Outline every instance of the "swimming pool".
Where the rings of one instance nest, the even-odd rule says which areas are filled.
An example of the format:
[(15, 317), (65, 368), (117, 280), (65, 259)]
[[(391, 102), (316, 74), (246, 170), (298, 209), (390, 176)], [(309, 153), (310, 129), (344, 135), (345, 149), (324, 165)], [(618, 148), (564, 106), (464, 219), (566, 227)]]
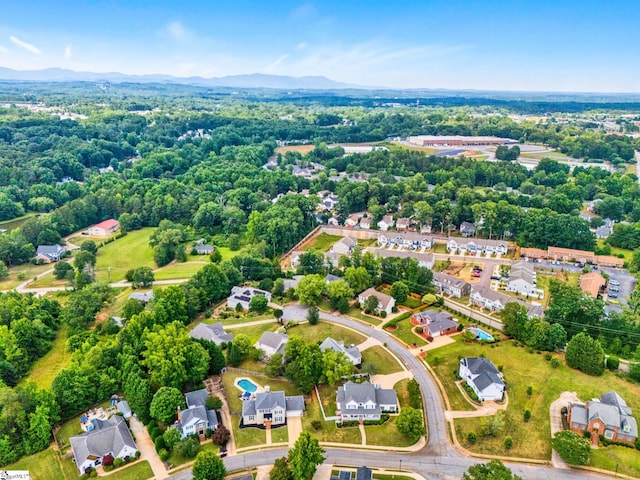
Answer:
[(477, 327), (469, 327), (468, 329), (476, 334), (476, 338), (477, 340), (486, 341), (494, 341), (494, 336)]
[(237, 381), (236, 386), (240, 389), (246, 392), (254, 393), (258, 390), (258, 386), (250, 380), (245, 378), (244, 378)]

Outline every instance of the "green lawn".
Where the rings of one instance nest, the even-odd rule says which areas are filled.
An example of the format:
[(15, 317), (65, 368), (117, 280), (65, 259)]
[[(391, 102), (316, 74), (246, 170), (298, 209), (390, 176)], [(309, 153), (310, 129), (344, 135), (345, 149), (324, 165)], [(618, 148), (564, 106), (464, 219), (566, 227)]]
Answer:
[[(479, 438), (475, 445), (466, 444), (466, 436), (469, 431), (480, 432), (482, 420), (478, 418), (460, 419), (455, 421), (458, 438), (465, 447), (477, 453), (495, 454), (543, 459), (549, 459), (551, 450), (550, 441), (549, 406), (564, 391), (575, 391), (580, 399), (585, 400), (597, 397), (601, 394), (613, 390), (617, 391), (627, 402), (630, 407), (637, 411), (640, 407), (640, 385), (632, 384), (608, 371), (601, 377), (589, 376), (565, 366), (561, 355), (557, 355), (563, 364), (555, 370), (541, 354), (529, 353), (523, 348), (516, 347), (511, 340), (490, 345), (476, 343), (468, 344), (458, 341), (429, 353), (429, 359), (437, 355), (442, 363), (437, 366), (430, 362), (448, 392), (452, 389), (451, 385), (454, 380), (453, 371), (458, 369), (458, 358), (485, 355), (498, 367), (502, 366), (508, 390), (509, 401), (504, 432), (495, 438)], [(506, 435), (513, 437), (514, 445), (512, 449), (505, 451), (503, 444)], [(523, 411), (528, 408), (532, 413), (531, 421), (526, 424), (523, 420)], [(533, 395), (528, 399), (525, 392), (528, 386), (533, 386)]]
[(396, 421), (397, 417), (392, 417), (382, 425), (376, 426), (366, 426), (365, 430), (367, 441), (367, 445), (389, 446), (396, 447), (403, 447), (410, 446), (412, 443), (402, 434), (397, 430)]
[(222, 261), (231, 259), (240, 253), (240, 251), (239, 250), (235, 251), (230, 250), (228, 247), (216, 246), (216, 249), (220, 252), (222, 257)]
[(414, 345), (419, 347), (427, 345), (427, 342), (421, 337), (413, 333), (412, 329), (414, 328), (410, 320), (410, 314), (407, 313), (402, 315), (397, 318), (401, 319), (397, 321), (397, 329), (393, 331), (389, 332), (405, 343), (410, 346)]
[(318, 386), (318, 391), (320, 395), (321, 400), (325, 415), (328, 417), (336, 415), (336, 396), (339, 385), (334, 385), (334, 386), (323, 384)]
[[(231, 309), (227, 309), (222, 312), (224, 312), (223, 316), (210, 317), (210, 318), (203, 320), (203, 323), (213, 324), (214, 323), (221, 322), (225, 325), (235, 325), (253, 322), (260, 320), (272, 319), (274, 324), (277, 323), (272, 311), (270, 310), (266, 313), (262, 314), (258, 314), (254, 312), (237, 312)], [(222, 317), (226, 316), (226, 318)]]
[(371, 325), (376, 326), (382, 323), (383, 319), (379, 317), (370, 316), (362, 313), (358, 305), (356, 305), (349, 308), (347, 315), (351, 317), (362, 321), (366, 323)]
[(337, 235), (330, 235), (325, 233), (321, 233), (309, 244), (302, 249), (306, 251), (311, 250), (323, 252), (329, 251), (333, 244), (342, 239), (344, 237)]
[(37, 276), (42, 274), (48, 270), (53, 269), (53, 264), (35, 265), (28, 263), (9, 268), (9, 276), (1, 280), (0, 281), (0, 290), (6, 290), (15, 288), (18, 285), (28, 280), (32, 280)]
[(28, 285), (29, 288), (36, 288), (57, 287), (66, 286), (70, 284), (69, 280), (57, 280), (52, 272), (48, 273), (39, 277)]
[(34, 212), (28, 213), (22, 216), (14, 218), (10, 220), (5, 220), (0, 222), (0, 228), (8, 231), (9, 232), (14, 229), (22, 225), (25, 221), (34, 216), (37, 216), (38, 214)]
[(612, 471), (616, 471), (619, 473), (631, 476), (631, 477), (640, 478), (640, 455), (636, 449), (619, 446), (610, 446), (608, 447), (601, 447), (591, 451), (591, 460), (589, 465), (594, 467)]
[[(173, 469), (174, 468), (189, 462), (194, 461), (194, 458), (189, 458), (183, 457), (172, 451), (169, 457), (168, 462), (173, 465)], [(210, 450), (216, 453), (220, 452), (219, 451), (219, 446), (214, 444), (210, 441), (208, 441), (201, 445), (200, 451), (206, 451)]]
[(302, 323), (288, 330), (288, 336), (296, 335), (302, 337), (304, 340), (312, 342), (322, 341), (329, 336), (338, 341), (343, 340), (345, 345), (353, 344), (358, 345), (366, 340), (365, 336), (352, 330), (327, 322), (321, 320), (317, 325), (310, 325), (308, 322)]
[(258, 428), (248, 428), (240, 429), (238, 422), (236, 422), (234, 417), (233, 422), (233, 432), (236, 448), (242, 448), (267, 444), (266, 443), (266, 431)]
[(26, 378), (35, 382), (38, 388), (43, 389), (50, 389), (54, 376), (71, 362), (71, 354), (66, 347), (66, 342), (68, 338), (68, 327), (62, 326), (58, 331), (50, 351), (46, 355), (35, 362), (29, 374)]
[[(337, 428), (334, 421), (324, 421), (316, 398), (312, 402), (306, 405), (306, 409), (305, 414), (302, 420), (303, 431), (307, 431), (322, 442), (333, 442), (355, 444), (361, 444), (362, 439), (358, 427), (344, 428)], [(322, 423), (321, 429), (316, 431), (311, 425), (312, 420), (320, 420)]]
[(285, 425), (285, 427), (273, 428), (271, 429), (272, 443), (282, 443), (290, 441), (289, 440), (288, 433), (288, 429)]
[(114, 471), (115, 472), (107, 477), (111, 480), (145, 480), (153, 477), (153, 472), (147, 460), (139, 462), (136, 462), (125, 468), (121, 468)]
[[(623, 249), (615, 247), (608, 245), (611, 249), (611, 256), (618, 256), (618, 254), (624, 254), (624, 262), (630, 262), (632, 259), (633, 251), (631, 250)], [(598, 239), (597, 244), (598, 248), (603, 248), (605, 245), (605, 239)], [(635, 164), (634, 167), (635, 169)]]
[(365, 349), (362, 353), (362, 363), (374, 364), (376, 374), (389, 374), (402, 371), (402, 368), (398, 362), (392, 354), (384, 348), (380, 346), (376, 346)]
[(174, 263), (164, 267), (154, 272), (155, 276), (155, 280), (161, 280), (178, 279), (189, 278), (202, 269), (208, 262), (204, 262), (201, 257), (197, 260), (180, 263)]
[(231, 329), (227, 330), (235, 335), (240, 334), (244, 334), (248, 336), (253, 343), (257, 342), (263, 333), (267, 331), (275, 331), (281, 326), (274, 321), (273, 322)]
[(123, 280), (127, 271), (131, 269), (143, 266), (147, 266), (152, 268), (156, 267), (153, 257), (153, 250), (149, 243), (149, 239), (155, 228), (144, 228), (142, 229), (130, 232), (125, 236), (105, 245), (98, 250), (96, 266), (96, 276), (99, 281), (108, 281), (110, 276), (111, 282)]

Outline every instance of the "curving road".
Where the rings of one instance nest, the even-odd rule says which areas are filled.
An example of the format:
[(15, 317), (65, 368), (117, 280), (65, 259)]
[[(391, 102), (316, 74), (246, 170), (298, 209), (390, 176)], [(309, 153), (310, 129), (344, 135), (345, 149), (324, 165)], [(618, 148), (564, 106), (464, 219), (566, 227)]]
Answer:
[[(388, 452), (382, 454), (373, 451), (326, 448), (326, 461), (332, 464), (353, 465), (365, 465), (378, 468), (411, 470), (422, 475), (429, 480), (459, 479), (468, 467), (481, 461), (464, 456), (451, 446), (448, 439), (448, 428), (444, 414), (445, 410), (441, 396), (433, 379), (418, 359), (408, 351), (406, 347), (387, 333), (346, 317), (320, 312), (321, 319), (357, 330), (386, 344), (411, 370), (420, 386), (427, 415), (429, 435), (428, 444), (418, 452), (405, 454)], [(509, 464), (510, 468), (525, 479), (531, 480), (607, 479), (611, 477), (580, 471), (555, 469), (550, 467), (537, 465)], [(255, 466), (273, 464), (275, 459), (286, 456), (288, 449), (268, 449), (225, 458), (224, 462), (229, 472)], [(306, 318), (306, 308), (296, 305), (284, 307), (284, 320)], [(187, 480), (192, 478), (190, 469), (171, 476), (172, 480)]]

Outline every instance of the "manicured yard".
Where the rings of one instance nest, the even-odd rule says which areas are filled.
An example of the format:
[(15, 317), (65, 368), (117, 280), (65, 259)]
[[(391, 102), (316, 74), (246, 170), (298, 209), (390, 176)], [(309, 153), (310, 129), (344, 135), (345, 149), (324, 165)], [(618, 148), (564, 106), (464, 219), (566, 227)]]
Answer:
[(263, 314), (258, 314), (254, 312), (236, 312), (230, 309), (224, 310), (224, 315), (230, 315), (223, 319), (222, 316), (211, 317), (202, 321), (203, 323), (214, 324), (212, 323), (222, 322), (224, 326), (231, 325), (236, 325), (263, 320), (272, 319), (274, 324), (277, 323), (271, 311)]
[(306, 251), (311, 250), (325, 252), (331, 248), (334, 243), (342, 239), (344, 237), (337, 235), (331, 235), (324, 233), (320, 233), (312, 242), (304, 247), (302, 249)]
[(419, 347), (427, 345), (427, 342), (421, 337), (413, 333), (412, 329), (415, 327), (411, 323), (409, 314), (403, 314), (396, 321), (397, 329), (389, 332), (405, 343), (410, 346), (414, 345)]
[[(624, 261), (627, 262), (631, 261), (633, 253), (632, 250), (623, 249), (611, 246), (610, 245), (611, 251), (611, 256), (617, 256), (620, 254), (624, 254)], [(597, 245), (600, 249), (605, 246), (605, 239), (597, 239)]]
[(58, 372), (68, 365), (71, 361), (71, 354), (66, 347), (66, 342), (68, 338), (68, 328), (63, 325), (58, 331), (50, 351), (43, 357), (34, 363), (27, 379), (34, 381), (39, 389), (49, 389), (54, 378)]
[(301, 337), (305, 340), (314, 342), (318, 341), (322, 341), (329, 336), (338, 341), (343, 340), (345, 345), (353, 344), (358, 345), (366, 340), (365, 336), (349, 329), (344, 328), (334, 324), (320, 320), (317, 325), (310, 325), (308, 322), (302, 323), (288, 330), (287, 333), (290, 336), (296, 335)]
[(322, 406), (324, 410), (325, 416), (330, 417), (336, 415), (336, 396), (339, 385), (334, 385), (334, 386), (323, 384), (318, 386), (318, 391), (322, 402)]
[(394, 389), (396, 390), (400, 407), (402, 410), (402, 408), (410, 406), (409, 401), (408, 385), (409, 379), (404, 379), (394, 385)]
[[(56, 436), (63, 454), (67, 451), (70, 446), (69, 438), (80, 434), (83, 432), (80, 423), (80, 418), (84, 413), (74, 417), (66, 421), (61, 427)], [(110, 402), (107, 400), (98, 406), (105, 408), (109, 406)]]
[(145, 480), (153, 477), (153, 472), (147, 460), (140, 462), (136, 462), (129, 466), (117, 470), (107, 478), (111, 480)]
[(39, 214), (31, 212), (33, 213), (28, 213), (22, 216), (0, 222), (0, 229), (6, 230), (9, 232), (14, 229), (22, 225), (25, 221), (34, 216), (36, 216)]
[(234, 416), (232, 425), (236, 448), (243, 448), (260, 445), (264, 445), (266, 442), (266, 431), (258, 428), (249, 428), (239, 429), (239, 423)]
[(285, 427), (273, 428), (271, 429), (272, 443), (282, 443), (290, 441), (289, 440), (288, 433), (288, 429), (285, 425)]
[(384, 319), (364, 314), (362, 312), (358, 305), (353, 306), (348, 310), (347, 315), (351, 317), (362, 321), (371, 325), (376, 326), (383, 322)]
[[(183, 457), (179, 455), (174, 452), (173, 451), (169, 457), (168, 462), (174, 466), (174, 468), (189, 462), (194, 461), (194, 458), (189, 458)], [(219, 446), (214, 444), (210, 441), (208, 441), (201, 445), (200, 451), (207, 451), (211, 450), (217, 453), (219, 452)]]
[(398, 431), (396, 424), (397, 417), (392, 417), (382, 425), (376, 426), (366, 426), (365, 429), (367, 445), (373, 445), (397, 447), (405, 447), (411, 445), (405, 436)]
[(156, 267), (153, 257), (153, 250), (149, 243), (149, 239), (155, 228), (144, 228), (142, 229), (130, 232), (125, 236), (99, 248), (97, 256), (96, 269), (96, 276), (98, 280), (116, 282), (124, 279), (127, 271), (131, 269), (143, 266), (147, 266), (152, 268)]
[(262, 334), (267, 331), (275, 331), (281, 326), (274, 321), (272, 322), (244, 327), (229, 329), (228, 328), (228, 332), (235, 334), (233, 335), (243, 334), (247, 335), (253, 343), (257, 342)]
[[(563, 362), (558, 369), (552, 368), (550, 363), (544, 359), (542, 354), (530, 353), (524, 348), (516, 347), (512, 341), (500, 342), (491, 346), (477, 343), (467, 344), (459, 341), (429, 353), (428, 359), (437, 355), (442, 363), (437, 366), (430, 362), (448, 392), (451, 392), (454, 379), (453, 373), (458, 367), (460, 357), (472, 357), (484, 355), (498, 367), (502, 366), (507, 386), (509, 402), (505, 417), (505, 428), (503, 433), (494, 438), (490, 437), (484, 438), (480, 437), (482, 418), (459, 419), (455, 421), (456, 429), (460, 442), (468, 449), (480, 453), (548, 459), (551, 451), (550, 443), (549, 406), (564, 391), (575, 391), (582, 400), (587, 400), (614, 389), (625, 399), (630, 407), (637, 412), (640, 407), (640, 386), (632, 384), (607, 371), (600, 377), (589, 376), (565, 366), (562, 355), (555, 355)], [(478, 433), (478, 442), (474, 445), (467, 444), (466, 437), (469, 430)], [(513, 437), (514, 444), (512, 449), (505, 451), (503, 444), (506, 435)], [(526, 424), (523, 420), (523, 413), (527, 408), (532, 414), (531, 421)], [(525, 392), (528, 386), (533, 386), (533, 395), (528, 399)]]
[[(303, 431), (307, 431), (322, 442), (333, 442), (353, 444), (361, 444), (361, 436), (358, 427), (344, 428), (337, 428), (334, 421), (324, 421), (322, 417), (317, 399), (314, 393), (312, 402), (306, 405), (305, 415), (302, 419)], [(320, 420), (322, 423), (321, 429), (316, 431), (311, 425), (312, 420)]]
[(185, 278), (189, 278), (195, 274), (205, 266), (208, 262), (204, 262), (200, 257), (198, 260), (181, 263), (174, 263), (160, 269), (155, 272), (155, 280), (180, 279)]
[(598, 468), (614, 471), (633, 477), (640, 478), (640, 454), (636, 449), (619, 446), (610, 446), (591, 450), (591, 461), (589, 465)]
[(365, 349), (362, 353), (362, 364), (366, 363), (374, 365), (376, 374), (389, 374), (402, 371), (402, 369), (395, 357), (384, 348), (380, 346), (376, 346)]

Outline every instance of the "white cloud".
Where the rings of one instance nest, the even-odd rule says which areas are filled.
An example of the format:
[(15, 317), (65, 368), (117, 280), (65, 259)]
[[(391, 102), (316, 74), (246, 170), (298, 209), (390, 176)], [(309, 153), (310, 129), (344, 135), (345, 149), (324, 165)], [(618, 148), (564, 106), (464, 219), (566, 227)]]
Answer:
[(302, 42), (297, 45), (298, 50), (299, 49), (304, 49), (308, 46), (307, 45), (305, 42)]
[(4, 46), (0, 45), (0, 53), (7, 53), (8, 51)]
[(71, 46), (66, 46), (64, 50), (64, 56), (65, 60), (70, 60), (72, 56), (72, 50)]
[(23, 41), (16, 37), (12, 35), (10, 37), (9, 35), (9, 40), (16, 45), (36, 55), (42, 55), (42, 51), (40, 49), (33, 45)]
[(174, 21), (169, 23), (165, 30), (167, 35), (175, 40), (181, 41), (190, 40), (193, 36), (193, 32), (186, 27), (179, 21)]

